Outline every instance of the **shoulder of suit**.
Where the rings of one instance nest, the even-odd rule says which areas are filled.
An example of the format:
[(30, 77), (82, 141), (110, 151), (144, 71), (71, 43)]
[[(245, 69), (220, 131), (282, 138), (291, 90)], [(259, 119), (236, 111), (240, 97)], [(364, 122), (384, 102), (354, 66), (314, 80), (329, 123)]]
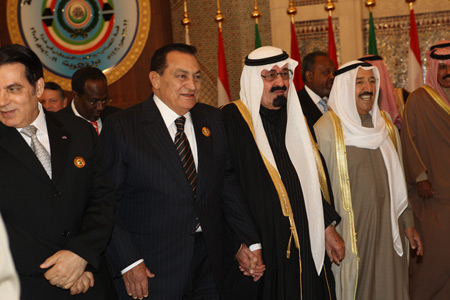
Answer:
[(72, 129), (79, 131), (85, 130), (90, 131), (91, 129), (91, 125), (85, 120), (81, 118), (74, 115), (67, 114), (59, 112), (48, 112), (47, 110), (46, 115), (46, 119), (47, 123), (52, 123), (57, 126), (61, 128)]

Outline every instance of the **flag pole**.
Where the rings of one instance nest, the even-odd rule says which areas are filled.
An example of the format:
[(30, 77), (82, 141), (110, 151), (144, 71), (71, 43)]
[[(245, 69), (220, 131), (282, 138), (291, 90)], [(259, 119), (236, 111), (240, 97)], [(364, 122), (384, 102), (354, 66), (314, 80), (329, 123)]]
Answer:
[(301, 61), (298, 43), (297, 37), (295, 29), (295, 22), (294, 17), (297, 12), (292, 0), (289, 1), (289, 6), (287, 10), (287, 14), (290, 16), (291, 22), (291, 58), (297, 61), (298, 61), (298, 65), (295, 70), (294, 75), (293, 81), (296, 89), (296, 91), (298, 91), (303, 88), (304, 84), (301, 75)]
[(410, 12), (410, 43), (408, 53), (408, 59), (407, 82), (407, 89), (410, 93), (423, 85), (423, 73), (420, 53), (420, 49), (418, 35), (413, 6), (414, 0), (404, 0), (409, 4)]
[(259, 10), (258, 9), (257, 0), (254, 0), (254, 9), (252, 13), (251, 12), (251, 16), (255, 21), (255, 49), (256, 49), (262, 46), (259, 30), (258, 23), (259, 19), (261, 16), (261, 14)]
[(327, 4), (325, 4), (325, 9), (328, 13), (328, 54), (330, 58), (331, 58), (335, 65), (335, 68), (338, 69), (337, 55), (336, 50), (336, 45), (335, 41), (334, 34), (332, 19), (332, 11), (335, 10), (335, 6), (332, 0), (327, 0)]
[(375, 0), (366, 0), (365, 3), (366, 7), (370, 8), (369, 9), (369, 41), (368, 54), (377, 55), (378, 55), (377, 45), (376, 41), (375, 28), (374, 22), (373, 20), (372, 9), (376, 4)]
[(185, 43), (189, 45), (190, 45), (189, 27), (190, 23), (190, 19), (188, 18), (187, 5), (187, 0), (184, 0), (184, 17), (181, 22), (182, 24), (185, 28)]
[(223, 40), (222, 31), (222, 23), (225, 19), (221, 13), (220, 6), (220, 2), (221, 1), (217, 0), (217, 13), (214, 20), (218, 23), (218, 79), (217, 83), (218, 95), (218, 105), (219, 107), (229, 102), (230, 102), (230, 94), (228, 76)]

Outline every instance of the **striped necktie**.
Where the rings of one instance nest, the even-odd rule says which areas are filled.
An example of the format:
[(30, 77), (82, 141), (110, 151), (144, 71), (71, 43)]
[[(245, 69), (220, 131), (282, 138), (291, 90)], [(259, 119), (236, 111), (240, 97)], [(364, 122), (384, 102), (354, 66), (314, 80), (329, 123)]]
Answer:
[(326, 99), (325, 97), (321, 99), (318, 103), (323, 109), (323, 110), (325, 114), (328, 110), (327, 101), (327, 97)]
[(96, 121), (89, 121), (92, 125), (96, 131), (98, 135), (100, 134), (99, 131), (98, 126), (98, 122)]
[(31, 138), (31, 147), (36, 156), (41, 163), (51, 180), (52, 177), (51, 158), (49, 153), (37, 138), (37, 128), (33, 125), (29, 125), (21, 129), (21, 133)]
[(185, 120), (186, 121), (185, 117), (181, 116), (175, 120), (175, 124), (177, 128), (177, 133), (176, 133), (174, 142), (177, 152), (179, 156), (187, 179), (194, 195), (196, 194), (197, 182), (197, 174), (195, 165), (191, 149), (186, 135), (184, 131)]

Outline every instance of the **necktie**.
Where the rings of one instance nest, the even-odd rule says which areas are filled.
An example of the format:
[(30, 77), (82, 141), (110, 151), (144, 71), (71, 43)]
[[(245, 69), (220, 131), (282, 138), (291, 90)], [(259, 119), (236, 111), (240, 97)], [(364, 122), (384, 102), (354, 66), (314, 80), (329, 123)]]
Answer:
[(99, 136), (98, 124), (97, 121), (90, 121), (91, 125), (92, 124), (96, 131)]
[(33, 151), (51, 179), (52, 177), (52, 172), (50, 154), (45, 148), (39, 141), (37, 138), (36, 131), (37, 133), (37, 129), (34, 125), (29, 125), (25, 127), (21, 130), (23, 134), (31, 138), (31, 147)]
[(177, 128), (177, 134), (176, 132), (174, 143), (182, 164), (184, 172), (194, 194), (195, 196), (197, 184), (197, 175), (194, 161), (191, 149), (186, 135), (184, 131), (185, 117), (181, 116), (175, 120), (175, 124)]
[(326, 113), (328, 111), (327, 100), (326, 98), (322, 98), (318, 103), (323, 109), (324, 113)]

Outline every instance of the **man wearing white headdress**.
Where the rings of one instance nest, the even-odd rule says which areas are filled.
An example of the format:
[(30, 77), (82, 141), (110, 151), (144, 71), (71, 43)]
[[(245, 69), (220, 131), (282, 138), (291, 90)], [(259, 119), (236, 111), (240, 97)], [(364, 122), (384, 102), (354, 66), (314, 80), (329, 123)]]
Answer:
[[(235, 101), (222, 108), (233, 166), (245, 195), (245, 201), (251, 217), (262, 238), (262, 253), (266, 269), (260, 281), (253, 282), (250, 277), (243, 276), (230, 260), (231, 271), (236, 270), (229, 275), (226, 284), (233, 299), (257, 299), (298, 300), (335, 299), (333, 279), (330, 268), (330, 259), (338, 264), (344, 255), (343, 241), (333, 227), (340, 219), (333, 207), (322, 199), (321, 188), (327, 190), (326, 184), (320, 186), (319, 175), (323, 180), (326, 176), (323, 169), (317, 169), (316, 160), (321, 161), (320, 157), (312, 142), (295, 89), (288, 87), (293, 86), (292, 75), (298, 63), (292, 59), (281, 49), (267, 46), (256, 49), (247, 56), (241, 78), (241, 100)], [(324, 261), (328, 268), (328, 273), (324, 267)], [(329, 258), (325, 258), (325, 249)], [(235, 258), (241, 263), (240, 257)]]
[(412, 213), (408, 206), (407, 191), (400, 156), (400, 140), (397, 130), (388, 117), (380, 112), (378, 106), (373, 103), (378, 97), (380, 86), (380, 76), (377, 68), (367, 63), (359, 61), (352, 61), (342, 66), (335, 74), (335, 80), (330, 95), (329, 104), (332, 109), (315, 124), (314, 128), (319, 146), (328, 167), (336, 208), (342, 219), (342, 225), (337, 228), (344, 239), (346, 251), (345, 258), (340, 265), (332, 267), (336, 282), (336, 294), (338, 299), (357, 299), (361, 300), (374, 299), (409, 299), (408, 286), (408, 248), (406, 244), (405, 234), (418, 255), (422, 253), (421, 241), (415, 228)]
[(410, 264), (410, 287), (411, 299), (450, 299), (450, 261), (448, 257), (450, 245), (450, 161), (449, 157), (450, 149), (450, 41), (444, 41), (432, 47), (432, 51), (428, 55), (428, 71), (426, 77), (426, 85), (416, 90), (410, 95), (406, 104), (404, 120), (402, 130), (403, 157), (410, 201), (418, 230), (424, 241), (424, 257), (412, 257)]

